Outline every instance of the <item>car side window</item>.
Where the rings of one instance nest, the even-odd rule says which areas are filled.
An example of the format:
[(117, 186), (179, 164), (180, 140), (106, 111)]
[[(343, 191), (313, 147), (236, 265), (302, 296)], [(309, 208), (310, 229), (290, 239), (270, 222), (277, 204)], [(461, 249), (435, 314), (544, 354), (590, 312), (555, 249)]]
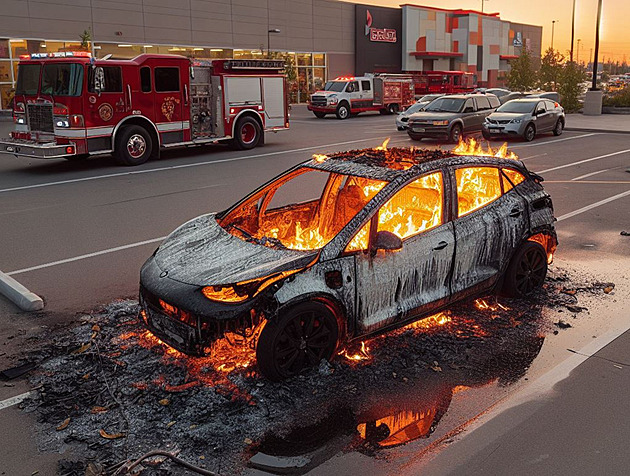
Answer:
[(363, 92), (364, 91), (370, 91), (371, 89), (370, 81), (368, 80), (363, 80), (361, 83)]
[(464, 105), (463, 112), (466, 113), (473, 112), (475, 111), (472, 99), (470, 98), (468, 99), (467, 99)]
[(499, 176), (499, 169), (495, 167), (464, 167), (456, 170), (458, 217), (464, 216), (492, 202), (501, 196), (501, 184)]
[(478, 110), (487, 110), (491, 108), (489, 101), (487, 97), (478, 97), (476, 98), (477, 106)]
[(536, 114), (542, 114), (546, 113), (546, 109), (544, 103), (542, 101), (538, 103), (536, 107)]
[(546, 100), (545, 103), (547, 111), (553, 111), (555, 108), (555, 103), (552, 101), (550, 101)]
[(525, 177), (519, 172), (513, 169), (504, 168), (502, 169), (503, 175), (502, 174), (503, 188), (505, 194), (515, 186), (519, 184), (525, 180)]
[(380, 208), (378, 218), (378, 230), (391, 232), (397, 235), (403, 240), (440, 225), (443, 223), (443, 186), (442, 173), (438, 171), (419, 178), (398, 191), (390, 200)]
[(180, 90), (179, 77), (179, 67), (157, 67), (154, 69), (155, 83), (155, 88), (156, 92), (176, 92)]
[(493, 96), (489, 96), (488, 99), (490, 103), (490, 107), (493, 108), (498, 108), (500, 105), (501, 104), (499, 99), (497, 97)]
[(151, 76), (150, 67), (142, 67), (140, 69), (141, 91), (144, 92), (151, 92)]
[(345, 252), (350, 252), (366, 250), (368, 247), (371, 221), (368, 221), (355, 235), (345, 248)]
[(348, 83), (346, 90), (347, 93), (355, 92), (359, 91), (359, 86), (357, 81), (353, 81)]

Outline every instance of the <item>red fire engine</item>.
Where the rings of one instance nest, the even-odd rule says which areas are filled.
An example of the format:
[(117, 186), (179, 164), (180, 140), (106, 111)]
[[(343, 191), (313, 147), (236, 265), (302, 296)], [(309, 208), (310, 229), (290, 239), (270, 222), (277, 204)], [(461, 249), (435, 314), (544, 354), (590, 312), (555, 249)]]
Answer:
[(477, 86), (477, 75), (469, 72), (455, 71), (426, 71), (422, 72), (412, 73), (414, 84), (416, 98), (428, 94), (442, 93), (447, 94), (472, 92)]
[(0, 152), (26, 157), (80, 159), (96, 154), (111, 153), (124, 165), (138, 165), (158, 154), (162, 148), (228, 141), (237, 149), (249, 149), (264, 143), (264, 132), (289, 129), (289, 116), (283, 60), (233, 60), (192, 61), (184, 56), (143, 54), (131, 60), (93, 59), (88, 52), (67, 53), (25, 55), (20, 60), (14, 106), (15, 129), (9, 139), (0, 139)]

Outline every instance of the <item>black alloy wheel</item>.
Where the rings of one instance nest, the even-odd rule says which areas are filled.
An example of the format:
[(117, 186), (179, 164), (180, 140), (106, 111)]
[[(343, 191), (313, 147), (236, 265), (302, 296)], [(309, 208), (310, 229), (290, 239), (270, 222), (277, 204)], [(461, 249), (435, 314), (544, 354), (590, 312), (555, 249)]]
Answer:
[(524, 139), (528, 142), (530, 142), (535, 138), (536, 132), (535, 126), (533, 124), (529, 124), (526, 128), (524, 134)]
[(553, 131), (554, 136), (560, 136), (562, 133), (564, 128), (564, 124), (562, 120), (563, 119), (558, 119), (558, 121), (557, 121)]
[(452, 126), (449, 136), (449, 141), (452, 143), (459, 143), (459, 142), (462, 137), (462, 127), (458, 124), (456, 124)]
[(268, 320), (259, 337), (256, 351), (257, 355), (258, 368), (264, 376), (273, 381), (279, 381), (296, 375), (306, 368), (318, 366), (322, 359), (330, 360), (336, 350), (339, 333), (336, 317), (327, 306), (320, 302), (314, 301), (300, 304), (292, 308), (275, 320)]
[(547, 273), (547, 256), (544, 248), (539, 243), (528, 241), (516, 252), (506, 272), (504, 284), (504, 292), (509, 296), (521, 298), (531, 295), (533, 292), (542, 287)]

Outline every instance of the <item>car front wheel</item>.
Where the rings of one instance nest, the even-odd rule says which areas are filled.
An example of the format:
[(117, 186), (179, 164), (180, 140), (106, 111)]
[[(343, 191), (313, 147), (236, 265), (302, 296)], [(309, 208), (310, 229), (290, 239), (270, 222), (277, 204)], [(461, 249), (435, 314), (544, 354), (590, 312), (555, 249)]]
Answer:
[(529, 124), (526, 128), (523, 136), (524, 138), (527, 142), (531, 142), (535, 138), (536, 132), (535, 127), (533, 124)]
[(517, 250), (509, 265), (504, 278), (503, 290), (508, 296), (520, 298), (529, 296), (543, 285), (547, 272), (547, 256), (544, 248), (538, 243), (531, 241), (527, 241), (521, 248)]
[(318, 366), (322, 359), (330, 360), (336, 350), (339, 333), (337, 319), (331, 310), (324, 303), (313, 301), (299, 304), (280, 315), (278, 320), (268, 320), (259, 337), (256, 351), (259, 370), (264, 376), (273, 381), (279, 381), (296, 375), (306, 368)]
[(348, 118), (350, 114), (350, 110), (348, 105), (344, 103), (341, 103), (337, 108), (336, 113), (336, 117), (341, 120)]
[(449, 141), (452, 143), (459, 143), (460, 140), (462, 136), (462, 129), (460, 125), (456, 124), (452, 126), (449, 136)]

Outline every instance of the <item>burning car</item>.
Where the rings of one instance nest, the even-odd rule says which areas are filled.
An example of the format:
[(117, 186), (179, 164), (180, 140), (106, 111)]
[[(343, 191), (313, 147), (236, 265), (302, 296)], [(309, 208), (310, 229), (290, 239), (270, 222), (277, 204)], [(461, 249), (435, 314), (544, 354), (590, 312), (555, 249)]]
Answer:
[(177, 228), (142, 266), (140, 284), (141, 317), (148, 329), (163, 341), (181, 352), (194, 355), (211, 355), (215, 341), (238, 333), (254, 342), (259, 371), (273, 381), (290, 377), (333, 356), (349, 343), (398, 328), (439, 311), (460, 300), (493, 292), (525, 298), (542, 285), (557, 244), (551, 198), (540, 185), (542, 180), (505, 148), (484, 150), (473, 143), (460, 145), (452, 151), (381, 147), (313, 157), (273, 179), (225, 211), (201, 216)]

